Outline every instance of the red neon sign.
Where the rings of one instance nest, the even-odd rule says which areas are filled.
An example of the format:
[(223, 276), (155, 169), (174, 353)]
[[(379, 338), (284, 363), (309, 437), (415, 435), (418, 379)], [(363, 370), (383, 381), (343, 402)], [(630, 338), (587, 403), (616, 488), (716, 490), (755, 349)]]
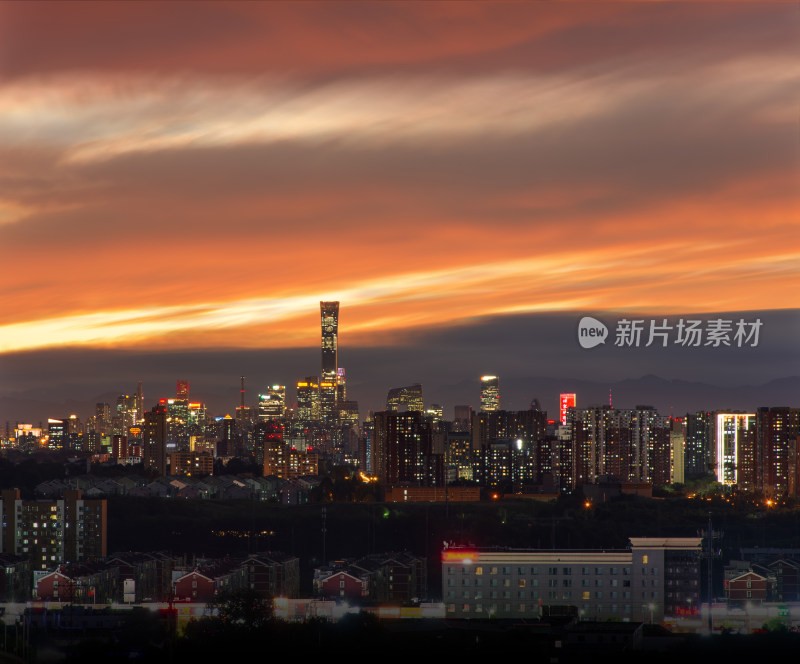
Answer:
[(576, 393), (562, 393), (560, 396), (560, 404), (559, 408), (560, 412), (560, 420), (562, 425), (567, 424), (567, 412), (570, 407), (576, 407)]

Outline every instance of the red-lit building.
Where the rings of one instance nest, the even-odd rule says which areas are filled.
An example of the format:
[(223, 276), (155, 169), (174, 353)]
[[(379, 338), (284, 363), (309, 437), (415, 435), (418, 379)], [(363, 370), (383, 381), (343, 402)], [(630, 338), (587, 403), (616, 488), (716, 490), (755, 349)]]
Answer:
[(342, 570), (334, 573), (318, 582), (318, 592), (322, 597), (329, 598), (338, 598), (352, 600), (362, 600), (368, 596), (369, 592), (369, 575), (361, 571), (360, 576), (356, 574), (354, 569), (352, 572)]
[(92, 564), (75, 564), (58, 567), (55, 571), (41, 577), (36, 584), (36, 596), (43, 601), (53, 601), (79, 604), (94, 603), (109, 603), (116, 600), (118, 585), (118, 568), (94, 563)]
[(560, 393), (560, 404), (559, 408), (560, 416), (560, 423), (563, 425), (567, 423), (568, 408), (576, 408), (576, 393)]
[(73, 581), (59, 569), (40, 578), (36, 585), (36, 595), (39, 599), (49, 601), (72, 602), (75, 596), (75, 585)]
[(222, 591), (231, 587), (233, 583), (233, 573), (230, 569), (226, 571), (220, 570), (197, 568), (175, 580), (173, 593), (175, 602), (209, 602)]
[(733, 604), (743, 604), (747, 602), (763, 602), (767, 600), (768, 588), (768, 582), (766, 578), (752, 571), (748, 571), (725, 582), (725, 592), (729, 602)]

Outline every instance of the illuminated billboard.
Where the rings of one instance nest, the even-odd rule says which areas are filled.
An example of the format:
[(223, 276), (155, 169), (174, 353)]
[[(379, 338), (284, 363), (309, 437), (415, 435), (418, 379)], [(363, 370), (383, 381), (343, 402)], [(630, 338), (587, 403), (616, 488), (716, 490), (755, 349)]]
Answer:
[(568, 408), (576, 406), (576, 393), (560, 393), (560, 404), (559, 408), (560, 412), (560, 422), (562, 425), (567, 423), (567, 414)]

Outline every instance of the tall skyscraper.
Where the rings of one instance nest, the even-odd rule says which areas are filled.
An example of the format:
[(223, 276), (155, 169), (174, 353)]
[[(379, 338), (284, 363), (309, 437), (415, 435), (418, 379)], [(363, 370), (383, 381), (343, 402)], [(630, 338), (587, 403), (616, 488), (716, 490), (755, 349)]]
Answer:
[(322, 367), (322, 373), (323, 377), (329, 377), (335, 379), (337, 375), (338, 363), (338, 321), (339, 301), (335, 302), (320, 302), (321, 313)]
[(686, 414), (686, 452), (685, 459), (686, 471), (693, 479), (708, 473), (714, 445), (714, 424), (715, 420), (711, 412), (703, 411)]
[(339, 301), (328, 302), (320, 301), (321, 317), (321, 358), (320, 403), (321, 415), (324, 421), (329, 422), (335, 420), (339, 379), (338, 374), (338, 325)]
[(499, 380), (498, 376), (489, 375), (481, 376), (481, 392), (480, 396), (481, 402), (481, 411), (487, 412), (490, 411), (495, 411), (500, 409)]
[(716, 413), (716, 426), (715, 433), (716, 447), (715, 470), (717, 481), (725, 485), (743, 485), (748, 489), (754, 488), (754, 484), (756, 461), (756, 438), (755, 425), (756, 415), (752, 413)]
[(320, 417), (320, 381), (318, 377), (310, 376), (296, 383), (297, 401), (298, 417), (301, 422), (319, 421)]
[(95, 420), (95, 428), (94, 430), (104, 435), (108, 434), (111, 429), (112, 422), (110, 405), (107, 403), (96, 403)]
[(219, 419), (219, 442), (217, 448), (217, 456), (237, 456), (237, 447), (238, 439), (235, 419), (228, 415)]
[(125, 394), (117, 397), (116, 404), (113, 412), (111, 432), (115, 435), (127, 435), (130, 428), (136, 424), (137, 412), (136, 396)]
[(136, 424), (142, 424), (144, 417), (144, 409), (143, 394), (142, 381), (138, 381), (136, 395), (135, 399), (136, 407)]
[(143, 463), (146, 470), (155, 470), (159, 476), (165, 476), (167, 463), (166, 447), (167, 433), (167, 401), (163, 399), (150, 411), (145, 413), (142, 444)]
[(48, 422), (49, 447), (52, 449), (69, 449), (69, 418), (58, 419), (49, 417)]
[(188, 449), (189, 431), (189, 404), (188, 399), (176, 399), (166, 399), (167, 417), (167, 441), (176, 443), (181, 451)]
[[(798, 447), (800, 447), (800, 409), (785, 407), (761, 407), (756, 414), (756, 426), (758, 453), (761, 467), (757, 469), (757, 487), (773, 497), (787, 493), (792, 497), (798, 496)], [(743, 484), (740, 478), (739, 485)]]

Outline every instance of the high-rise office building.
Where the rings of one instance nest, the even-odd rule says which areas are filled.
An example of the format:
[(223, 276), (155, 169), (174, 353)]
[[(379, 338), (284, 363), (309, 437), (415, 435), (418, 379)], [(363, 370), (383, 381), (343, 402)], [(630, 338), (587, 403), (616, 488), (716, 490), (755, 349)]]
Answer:
[(349, 425), (351, 428), (357, 426), (359, 421), (359, 410), (358, 401), (352, 400), (345, 400), (339, 402), (337, 410), (339, 422), (343, 425)]
[(176, 443), (179, 449), (184, 450), (188, 449), (189, 429), (189, 403), (187, 399), (176, 399), (166, 399), (167, 417), (167, 440), (172, 443)]
[(456, 405), (454, 408), (454, 412), (453, 431), (460, 432), (468, 432), (471, 430), (472, 412), (472, 407), (468, 405)]
[(219, 441), (217, 447), (217, 456), (237, 456), (237, 450), (239, 439), (236, 428), (236, 420), (227, 414), (223, 417), (218, 419), (219, 435)]
[(337, 367), (337, 403), (341, 403), (347, 400), (346, 381), (346, 375), (344, 367)]
[(165, 399), (161, 399), (159, 403), (150, 411), (145, 414), (142, 436), (142, 449), (143, 463), (146, 470), (155, 470), (159, 476), (166, 476), (167, 458), (166, 450), (167, 430), (167, 404)]
[(413, 385), (389, 389), (387, 396), (386, 410), (392, 412), (401, 412), (410, 411), (423, 413), (424, 409), (422, 387), (419, 383)]
[(321, 317), (321, 356), (320, 407), (322, 419), (327, 422), (333, 422), (336, 417), (336, 410), (339, 387), (338, 362), (338, 324), (339, 302), (328, 302), (320, 301)]
[(112, 418), (110, 405), (107, 403), (97, 403), (95, 413), (95, 423), (94, 430), (103, 435), (110, 433), (112, 425)]
[(443, 419), (443, 407), (439, 404), (431, 404), (425, 411), (426, 418), (428, 418), (434, 425), (438, 425)]
[(50, 449), (69, 449), (69, 418), (64, 418), (60, 419), (54, 418), (48, 418), (48, 425), (49, 445)]
[(260, 421), (283, 418), (285, 413), (286, 405), (286, 387), (283, 385), (272, 385), (263, 393), (258, 395), (258, 418)]
[(189, 392), (190, 386), (188, 380), (184, 380), (178, 379), (176, 383), (176, 399), (184, 399), (188, 400), (189, 396)]
[(481, 406), (481, 411), (486, 412), (500, 410), (499, 377), (491, 375), (485, 375), (481, 377), (481, 390), (480, 394)]
[(320, 420), (320, 381), (318, 377), (311, 376), (297, 382), (296, 386), (297, 392), (297, 403), (298, 419), (302, 422), (311, 422)]
[(126, 435), (131, 427), (135, 426), (137, 419), (137, 411), (136, 396), (124, 394), (117, 397), (116, 404), (113, 413), (111, 429), (114, 435)]

